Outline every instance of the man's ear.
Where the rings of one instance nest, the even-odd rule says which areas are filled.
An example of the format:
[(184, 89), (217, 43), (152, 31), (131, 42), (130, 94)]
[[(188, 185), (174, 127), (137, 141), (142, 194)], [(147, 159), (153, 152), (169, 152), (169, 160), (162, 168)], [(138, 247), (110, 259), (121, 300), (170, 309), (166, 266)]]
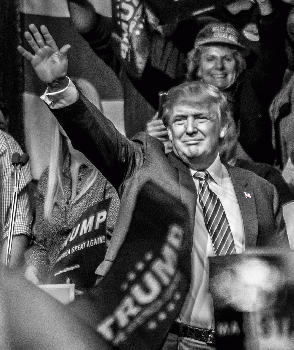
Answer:
[(221, 126), (220, 133), (220, 138), (222, 139), (226, 136), (228, 129), (228, 123), (227, 123), (223, 126)]

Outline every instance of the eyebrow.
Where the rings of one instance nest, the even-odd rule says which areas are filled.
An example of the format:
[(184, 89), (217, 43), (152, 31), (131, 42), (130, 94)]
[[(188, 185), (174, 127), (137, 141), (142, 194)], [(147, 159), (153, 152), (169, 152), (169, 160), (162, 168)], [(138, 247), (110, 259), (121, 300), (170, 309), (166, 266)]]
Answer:
[(196, 113), (194, 114), (180, 113), (175, 115), (174, 114), (173, 121), (176, 122), (178, 120), (187, 119), (190, 115), (195, 119), (203, 119), (212, 120), (213, 118), (211, 114), (209, 113)]
[(180, 113), (180, 112), (176, 114), (175, 113), (174, 117), (181, 116), (187, 116), (191, 115), (195, 117), (202, 116), (211, 116), (211, 113), (207, 112), (208, 113), (185, 113), (187, 112)]

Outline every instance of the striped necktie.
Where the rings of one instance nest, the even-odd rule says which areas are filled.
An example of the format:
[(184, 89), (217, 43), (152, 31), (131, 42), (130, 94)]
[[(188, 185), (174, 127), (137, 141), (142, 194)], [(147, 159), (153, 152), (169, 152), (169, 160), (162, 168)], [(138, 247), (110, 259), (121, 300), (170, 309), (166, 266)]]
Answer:
[(211, 237), (214, 250), (216, 255), (224, 255), (236, 253), (235, 246), (232, 233), (223, 207), (220, 200), (214, 192), (210, 190), (207, 180), (209, 176), (208, 172), (196, 172), (194, 177), (199, 180), (199, 192), (198, 190), (199, 200), (200, 204), (203, 210), (204, 220), (207, 229)]

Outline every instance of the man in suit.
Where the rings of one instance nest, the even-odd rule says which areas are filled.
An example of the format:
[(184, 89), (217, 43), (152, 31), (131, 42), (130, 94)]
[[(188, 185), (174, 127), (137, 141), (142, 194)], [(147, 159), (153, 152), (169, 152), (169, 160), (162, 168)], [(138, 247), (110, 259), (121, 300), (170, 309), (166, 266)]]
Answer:
[(193, 234), (185, 246), (187, 250), (187, 259), (191, 256), (192, 279), (189, 293), (177, 321), (171, 329), (162, 349), (177, 349), (179, 343), (182, 349), (214, 349), (214, 324), (212, 300), (208, 288), (208, 256), (241, 253), (249, 247), (288, 247), (288, 243), (281, 208), (276, 190), (271, 184), (249, 171), (222, 164), (219, 157), (220, 141), (226, 135), (228, 124), (229, 106), (225, 97), (217, 88), (202, 82), (190, 82), (182, 84), (169, 90), (163, 113), (163, 117), (174, 151), (166, 155), (162, 142), (142, 132), (131, 140), (120, 134), (109, 120), (79, 92), (67, 76), (67, 52), (70, 46), (66, 45), (59, 50), (54, 40), (45, 26), (41, 26), (40, 31), (33, 25), (29, 25), (30, 31), (25, 33), (25, 37), (33, 50), (33, 54), (20, 46), (18, 50), (32, 65), (39, 78), (48, 86), (43, 98), (67, 133), (75, 148), (84, 153), (121, 194), (121, 208), (119, 212), (112, 240), (104, 261), (97, 270), (97, 274), (105, 276), (125, 238), (133, 212), (138, 191), (149, 179), (178, 198), (187, 206), (189, 214), (189, 223)]

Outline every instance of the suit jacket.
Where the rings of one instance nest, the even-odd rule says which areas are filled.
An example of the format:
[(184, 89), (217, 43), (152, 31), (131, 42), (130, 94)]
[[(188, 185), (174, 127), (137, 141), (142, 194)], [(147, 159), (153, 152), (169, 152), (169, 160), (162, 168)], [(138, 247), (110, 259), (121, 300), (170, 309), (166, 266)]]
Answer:
[[(195, 185), (188, 167), (173, 153), (165, 154), (163, 144), (156, 139), (144, 133), (140, 133), (131, 140), (127, 139), (117, 131), (112, 123), (102, 115), (98, 109), (87, 100), (81, 94), (79, 100), (71, 105), (61, 109), (53, 109), (52, 111), (70, 138), (74, 147), (84, 153), (91, 161), (113, 185), (121, 195), (121, 205), (114, 231), (113, 237), (104, 261), (96, 273), (103, 275), (107, 272), (119, 249), (126, 235), (134, 208), (137, 194), (143, 184), (150, 180), (160, 186), (165, 190), (181, 200), (188, 208), (191, 232), (193, 232), (197, 195)], [(281, 208), (275, 187), (265, 180), (253, 173), (244, 169), (228, 166), (228, 170), (232, 180), (241, 211), (244, 226), (246, 247), (288, 247), (288, 243)], [(193, 237), (191, 236), (184, 249), (191, 250)], [(158, 210), (160, 215), (160, 206)]]

